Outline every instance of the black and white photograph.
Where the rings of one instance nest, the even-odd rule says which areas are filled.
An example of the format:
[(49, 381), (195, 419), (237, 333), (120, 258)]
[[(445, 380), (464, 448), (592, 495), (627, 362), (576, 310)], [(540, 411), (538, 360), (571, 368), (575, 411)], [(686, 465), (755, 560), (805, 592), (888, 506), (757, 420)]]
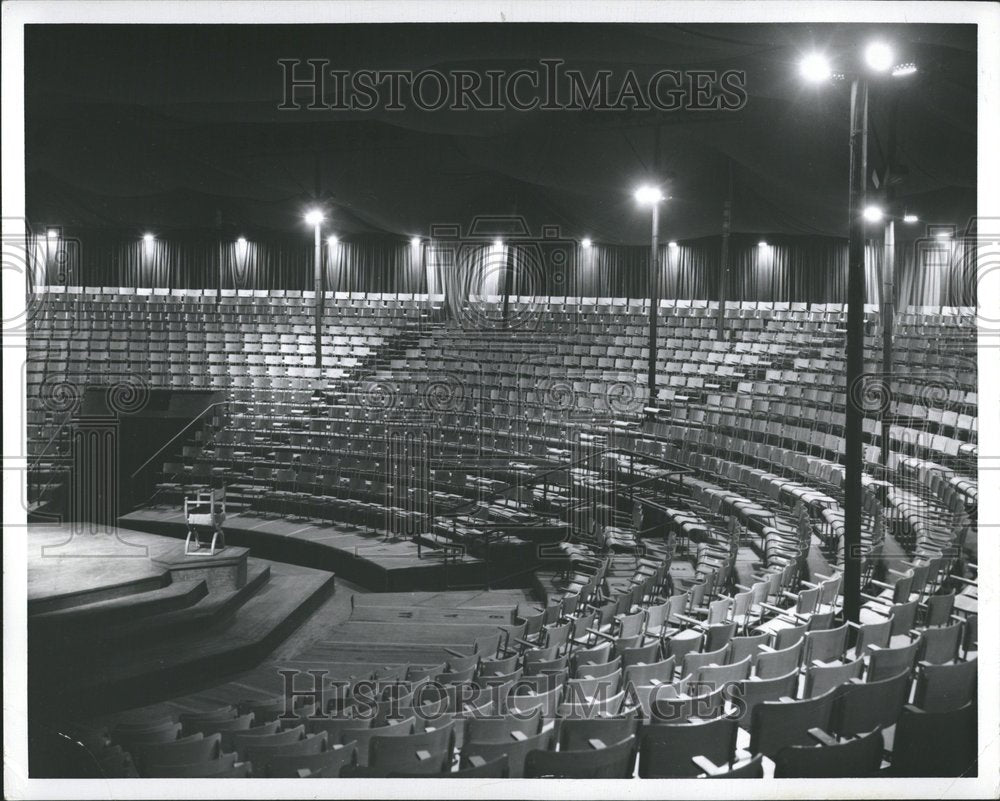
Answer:
[(76, 2), (8, 0), (3, 7), (4, 796), (9, 798), (757, 798), (996, 797), (1000, 791), (997, 654), (1000, 480), (1000, 5), (957, 2), (579, 2)]

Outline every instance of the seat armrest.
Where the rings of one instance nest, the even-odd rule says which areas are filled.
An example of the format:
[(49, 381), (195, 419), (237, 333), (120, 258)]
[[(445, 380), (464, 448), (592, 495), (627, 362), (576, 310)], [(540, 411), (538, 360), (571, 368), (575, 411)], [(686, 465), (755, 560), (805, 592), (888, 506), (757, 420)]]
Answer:
[(837, 740), (821, 728), (810, 728), (807, 733), (822, 745), (827, 746), (837, 745)]
[(696, 755), (691, 758), (692, 762), (705, 773), (711, 776), (721, 772), (722, 768), (716, 765), (708, 758), (702, 755)]
[(597, 738), (593, 738), (588, 741), (592, 748), (596, 750), (602, 750), (606, 748), (605, 743), (601, 739)]

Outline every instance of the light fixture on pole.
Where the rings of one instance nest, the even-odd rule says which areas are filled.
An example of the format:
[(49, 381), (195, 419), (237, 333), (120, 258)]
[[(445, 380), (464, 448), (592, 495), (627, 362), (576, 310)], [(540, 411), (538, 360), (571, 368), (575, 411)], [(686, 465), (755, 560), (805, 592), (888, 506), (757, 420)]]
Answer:
[[(845, 530), (843, 546), (844, 558), (844, 614), (847, 621), (858, 622), (860, 616), (863, 443), (864, 412), (857, 399), (861, 396), (860, 385), (864, 378), (865, 224), (877, 212), (879, 221), (883, 212), (866, 209), (867, 168), (868, 74), (876, 73), (900, 77), (916, 72), (915, 64), (897, 65), (894, 49), (886, 42), (877, 40), (867, 44), (863, 52), (863, 61), (852, 70), (850, 97), (850, 154), (848, 220), (849, 224), (848, 263), (844, 452), (845, 472), (844, 495)], [(805, 56), (800, 63), (800, 73), (814, 84), (826, 82), (837, 75), (822, 54), (812, 53)]]
[(592, 242), (590, 238), (584, 238), (581, 243), (581, 245), (584, 249), (588, 249), (592, 247)]
[(649, 288), (650, 297), (647, 384), (648, 396), (647, 405), (655, 409), (657, 397), (655, 377), (657, 350), (657, 323), (659, 299), (658, 236), (659, 222), (659, 204), (664, 198), (662, 191), (657, 186), (643, 185), (636, 190), (635, 199), (642, 205), (652, 206)]
[(321, 226), (324, 220), (324, 214), (321, 209), (315, 208), (308, 211), (305, 215), (305, 222), (314, 228), (314, 366), (320, 369), (322, 365), (322, 341), (321, 337), (323, 306), (323, 280)]

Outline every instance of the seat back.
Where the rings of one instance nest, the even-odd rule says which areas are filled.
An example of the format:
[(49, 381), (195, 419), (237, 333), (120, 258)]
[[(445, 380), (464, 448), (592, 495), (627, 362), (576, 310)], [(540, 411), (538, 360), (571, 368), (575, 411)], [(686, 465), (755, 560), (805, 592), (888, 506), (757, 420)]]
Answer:
[(696, 776), (702, 771), (692, 761), (693, 756), (705, 756), (717, 765), (731, 762), (735, 754), (738, 723), (732, 719), (724, 717), (695, 723), (649, 724), (643, 727), (640, 733), (639, 758), (639, 776), (645, 778), (679, 778)]
[(783, 649), (760, 653), (757, 658), (755, 673), (756, 677), (763, 679), (768, 679), (786, 675), (790, 671), (798, 668), (800, 661), (804, 640), (801, 639), (793, 645)]
[(914, 705), (925, 712), (945, 712), (957, 709), (972, 701), (976, 695), (978, 664), (976, 658), (965, 662), (959, 662), (943, 665), (921, 664), (917, 676), (914, 697)]
[(375, 736), (384, 737), (401, 737), (414, 733), (415, 720), (412, 716), (403, 720), (385, 725), (370, 727), (369, 726), (345, 729), (340, 732), (341, 742), (346, 743), (353, 741), (357, 743), (357, 764), (362, 767), (367, 766), (370, 740)]
[(869, 733), (855, 739), (831, 744), (815, 745), (796, 745), (784, 747), (774, 758), (775, 768), (774, 778), (857, 778), (875, 775), (880, 767), (884, 745), (881, 728), (876, 728)]
[(815, 660), (828, 661), (839, 659), (843, 656), (847, 646), (847, 639), (849, 628), (846, 623), (838, 628), (806, 631), (803, 658), (804, 663), (809, 664)]
[(635, 734), (618, 743), (600, 748), (591, 748), (575, 751), (571, 750), (563, 751), (533, 750), (527, 754), (524, 772), (525, 778), (567, 778), (590, 779), (613, 778), (630, 778), (635, 764), (636, 740)]
[(310, 734), (299, 740), (287, 743), (275, 744), (255, 743), (246, 747), (245, 752), (248, 761), (262, 764), (270, 758), (277, 756), (305, 756), (320, 753), (328, 749), (328, 736), (326, 731), (314, 734)]
[(634, 686), (650, 684), (653, 679), (662, 683), (669, 683), (673, 680), (675, 669), (675, 659), (671, 657), (661, 661), (648, 664), (633, 664), (624, 669), (624, 686), (634, 685)]
[(878, 649), (870, 651), (868, 672), (867, 677), (869, 682), (878, 681), (898, 675), (901, 671), (912, 671), (922, 642), (918, 639), (905, 646), (893, 648)]
[(130, 748), (142, 774), (152, 776), (149, 770), (151, 766), (180, 765), (198, 763), (218, 759), (221, 755), (221, 734), (216, 734), (206, 737), (200, 733), (166, 743), (155, 743), (135, 744)]
[(729, 662), (734, 663), (742, 661), (748, 655), (751, 659), (751, 664), (756, 665), (757, 658), (761, 652), (758, 646), (767, 644), (769, 638), (769, 634), (765, 632), (760, 634), (734, 637), (729, 641), (730, 649), (728, 655)]
[(850, 662), (825, 665), (809, 665), (807, 670), (804, 688), (804, 697), (811, 698), (822, 695), (832, 689), (839, 686), (852, 679), (859, 679), (862, 675), (864, 668), (864, 663), (861, 658)]
[(881, 680), (866, 683), (856, 679), (850, 681), (838, 688), (836, 707), (832, 721), (832, 729), (842, 736), (857, 735), (871, 730), (877, 726), (887, 728), (895, 724), (902, 708), (909, 698), (911, 684), (909, 671), (905, 670), (896, 676)]
[(832, 690), (826, 694), (812, 699), (797, 701), (763, 701), (754, 707), (751, 717), (751, 738), (750, 749), (752, 753), (759, 753), (772, 757), (787, 745), (811, 744), (812, 740), (808, 734), (808, 729), (817, 728), (826, 730), (830, 728), (834, 707), (836, 690)]
[(894, 737), (890, 773), (900, 777), (950, 777), (966, 775), (975, 776), (977, 771), (978, 736), (976, 703), (970, 703), (956, 710), (945, 712), (925, 712), (911, 705), (905, 705), (900, 714)]
[(560, 721), (558, 737), (559, 747), (562, 751), (584, 750), (595, 746), (591, 741), (596, 740), (606, 746), (614, 743), (618, 743), (636, 733), (639, 720), (634, 710), (632, 713), (623, 716), (589, 719), (591, 720), (569, 719)]
[(692, 684), (696, 686), (700, 685), (714, 689), (748, 679), (750, 674), (751, 666), (751, 656), (746, 656), (741, 662), (723, 665), (708, 665), (700, 668), (693, 675)]
[(582, 678), (596, 678), (610, 675), (620, 670), (622, 663), (622, 658), (616, 656), (614, 659), (604, 664), (590, 664), (580, 665), (577, 669), (573, 678), (577, 679)]
[(321, 774), (325, 778), (333, 778), (338, 776), (342, 767), (355, 765), (357, 761), (357, 744), (353, 741), (346, 744), (335, 743), (328, 750), (313, 754), (273, 755), (265, 757), (263, 764), (258, 764), (258, 775), (270, 778), (294, 778), (299, 776), (301, 771), (308, 771), (311, 776)]
[(537, 708), (527, 715), (516, 715), (480, 717), (473, 716), (467, 720), (465, 731), (465, 742), (492, 743), (504, 743), (514, 739), (520, 739), (536, 736), (540, 731), (542, 723), (541, 709)]
[(710, 664), (721, 665), (726, 664), (727, 658), (728, 644), (714, 651), (694, 652), (686, 653), (683, 657), (681, 671), (682, 675), (693, 674), (702, 667)]
[(924, 628), (921, 633), (917, 659), (921, 661), (933, 664), (941, 664), (952, 661), (957, 658), (959, 647), (962, 639), (964, 624), (960, 621), (948, 626)]
[(236, 753), (223, 754), (217, 759), (201, 762), (170, 765), (149, 765), (146, 775), (158, 778), (210, 778), (225, 774), (234, 768), (236, 764)]
[(439, 773), (447, 769), (451, 762), (455, 743), (455, 721), (450, 721), (445, 725), (416, 734), (384, 737), (374, 736), (370, 739), (368, 762), (367, 766), (373, 774), (386, 775), (392, 771), (416, 773)]
[(554, 729), (549, 727), (533, 737), (529, 737), (523, 740), (513, 740), (503, 743), (480, 743), (466, 742), (463, 747), (461, 755), (460, 768), (472, 767), (474, 756), (489, 762), (506, 755), (508, 762), (510, 778), (522, 778), (524, 774), (524, 764), (526, 755), (532, 750), (547, 750), (551, 748), (554, 740)]
[(888, 647), (892, 628), (892, 621), (890, 617), (884, 620), (866, 623), (860, 626), (855, 644), (855, 656), (859, 658), (867, 655), (869, 645), (875, 645), (882, 648)]

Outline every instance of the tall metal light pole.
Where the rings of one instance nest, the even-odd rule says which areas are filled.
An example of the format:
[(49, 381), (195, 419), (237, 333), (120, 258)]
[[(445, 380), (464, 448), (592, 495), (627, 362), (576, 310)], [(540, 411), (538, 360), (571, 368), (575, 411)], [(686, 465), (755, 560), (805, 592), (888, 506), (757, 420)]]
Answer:
[(635, 192), (635, 198), (640, 204), (652, 206), (651, 252), (650, 257), (649, 290), (650, 301), (648, 326), (649, 330), (647, 383), (648, 391), (647, 405), (655, 407), (657, 398), (656, 385), (657, 331), (659, 296), (659, 262), (658, 255), (659, 203), (665, 198), (659, 188), (650, 186), (642, 186)]
[(315, 360), (314, 364), (316, 368), (322, 368), (322, 339), (323, 287), (321, 226), (325, 216), (320, 209), (312, 209), (305, 215), (305, 221), (314, 228), (314, 347)]
[(863, 417), (861, 384), (864, 371), (865, 232), (862, 211), (865, 207), (867, 164), (867, 121), (868, 93), (867, 80), (860, 75), (852, 80), (851, 93), (850, 165), (847, 313), (845, 412), (845, 531), (843, 547), (844, 555), (844, 612), (847, 620), (858, 622), (860, 615), (863, 446)]
[[(844, 615), (847, 620), (858, 622), (860, 617), (862, 500), (863, 452), (863, 404), (865, 267), (865, 219), (867, 176), (868, 79), (862, 68), (852, 76), (850, 102), (850, 154), (848, 215), (849, 223), (848, 264), (844, 455), (845, 465), (844, 510), (845, 514), (844, 553)], [(895, 77), (911, 74), (917, 70), (913, 64), (894, 64), (894, 52), (885, 42), (873, 41), (863, 50), (866, 68), (875, 73), (891, 73)], [(802, 76), (810, 82), (823, 83), (834, 77), (829, 61), (821, 53), (811, 53), (800, 64)]]

